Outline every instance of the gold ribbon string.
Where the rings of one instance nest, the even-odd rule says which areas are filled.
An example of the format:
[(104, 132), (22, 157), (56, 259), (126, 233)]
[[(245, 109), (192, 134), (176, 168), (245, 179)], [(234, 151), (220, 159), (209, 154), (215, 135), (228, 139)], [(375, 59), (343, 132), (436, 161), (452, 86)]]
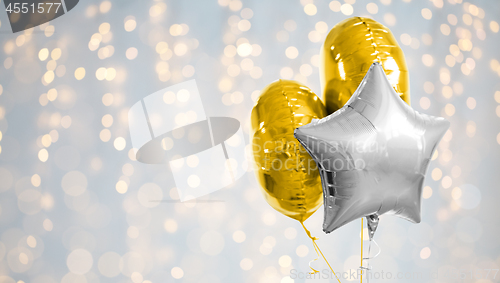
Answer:
[(308, 236), (312, 241), (313, 245), (318, 257), (309, 262), (309, 267), (314, 271), (313, 274), (319, 272), (311, 266), (311, 263), (319, 259), (320, 254), (329, 267), (332, 272), (335, 276), (339, 283), (341, 283), (339, 279), (335, 273), (333, 269), (315, 241), (319, 239), (317, 237), (313, 237), (310, 232), (305, 226), (303, 223), (304, 222), (300, 222), (305, 231)]
[(361, 218), (361, 267), (360, 283), (362, 283), (363, 273), (363, 233), (364, 235), (363, 226), (364, 218)]

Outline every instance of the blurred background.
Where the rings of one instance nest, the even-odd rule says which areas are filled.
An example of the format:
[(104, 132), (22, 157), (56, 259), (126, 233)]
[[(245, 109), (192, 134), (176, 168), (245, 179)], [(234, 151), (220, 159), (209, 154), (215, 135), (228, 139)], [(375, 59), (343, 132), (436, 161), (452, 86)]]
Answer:
[[(498, 1), (426, 0), (348, 0), (334, 1), (312, 0), (242, 1), (238, 0), (182, 1), (107, 1), (86, 0), (81, 2), (67, 14), (40, 26), (13, 35), (5, 12), (0, 12), (0, 266), (0, 283), (169, 282), (329, 282), (325, 280), (292, 278), (291, 272), (307, 274), (310, 262), (316, 255), (310, 240), (299, 223), (276, 212), (263, 199), (253, 172), (248, 172), (231, 186), (213, 193), (202, 199), (212, 201), (180, 203), (171, 172), (167, 165), (147, 165), (135, 161), (128, 130), (127, 113), (133, 104), (153, 92), (180, 82), (196, 79), (207, 116), (229, 116), (240, 120), (248, 142), (250, 112), (262, 88), (278, 78), (299, 80), (320, 95), (319, 50), (329, 30), (338, 22), (352, 16), (371, 17), (390, 28), (404, 51), (410, 73), (411, 105), (418, 111), (447, 118), (452, 125), (441, 142), (428, 171), (424, 185), (421, 224), (413, 224), (394, 216), (382, 216), (376, 237), (382, 253), (370, 262), (373, 271), (423, 274), (421, 278), (396, 279), (392, 282), (497, 282), (500, 276), (493, 277), (500, 267), (499, 183), (500, 137), (500, 69), (499, 36), (500, 6)], [(319, 240), (318, 244), (336, 272), (358, 269), (360, 260), (360, 221), (355, 221), (328, 235), (321, 232), (323, 212), (321, 207), (305, 224)], [(318, 259), (310, 264), (321, 271), (328, 266)], [(459, 275), (459, 270), (466, 274), (464, 279), (450, 278), (452, 271)], [(442, 276), (438, 279), (423, 277), (438, 270)], [(372, 278), (371, 282), (392, 281)]]

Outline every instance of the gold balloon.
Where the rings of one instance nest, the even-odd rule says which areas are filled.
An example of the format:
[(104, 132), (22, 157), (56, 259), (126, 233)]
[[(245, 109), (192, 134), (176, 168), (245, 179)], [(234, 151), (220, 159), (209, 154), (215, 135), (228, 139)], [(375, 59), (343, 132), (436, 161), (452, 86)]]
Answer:
[(251, 118), (253, 140), (252, 144), (257, 176), (266, 200), (273, 208), (285, 215), (302, 222), (315, 212), (322, 204), (322, 189), (320, 176), (314, 161), (294, 137), (294, 129), (310, 123), (312, 119), (320, 119), (326, 115), (326, 111), (320, 99), (308, 88), (294, 81), (284, 80), (279, 80), (267, 86), (262, 92), (257, 103), (252, 111)]
[(410, 104), (409, 81), (408, 71), (403, 52), (390, 30), (376, 21), (368, 18), (353, 17), (336, 24), (329, 33), (321, 50), (321, 68), (320, 77), (323, 95), (327, 111), (330, 114), (341, 108), (349, 99), (358, 87), (373, 62), (381, 63), (390, 82), (394, 89), (406, 103)]

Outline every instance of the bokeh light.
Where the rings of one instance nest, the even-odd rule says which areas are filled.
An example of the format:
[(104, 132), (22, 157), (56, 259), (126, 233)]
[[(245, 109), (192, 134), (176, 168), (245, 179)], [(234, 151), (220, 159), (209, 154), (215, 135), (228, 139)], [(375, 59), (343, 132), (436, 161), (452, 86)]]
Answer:
[[(390, 216), (381, 218), (375, 238), (382, 253), (368, 262), (372, 270), (425, 272), (435, 267), (474, 270), (478, 268), (499, 269), (499, 228), (495, 225), (499, 194), (496, 190), (500, 140), (500, 65), (497, 48), (499, 41), (499, 6), (493, 1), (434, 0), (430, 1), (319, 1), (303, 0), (286, 4), (269, 1), (256, 6), (241, 0), (200, 1), (195, 4), (180, 1), (121, 1), (82, 2), (61, 18), (13, 35), (6, 20), (2, 20), (0, 104), (0, 282), (34, 283), (113, 282), (151, 283), (177, 281), (198, 282), (305, 282), (291, 277), (292, 268), (307, 274), (310, 265), (321, 270), (328, 268), (322, 260), (313, 261), (317, 256), (311, 241), (299, 223), (283, 216), (269, 207), (259, 192), (259, 184), (251, 171), (233, 185), (203, 198), (181, 203), (172, 175), (181, 168), (198, 168), (201, 161), (194, 156), (177, 159), (173, 164), (146, 165), (136, 161), (137, 149), (133, 148), (128, 130), (128, 109), (136, 102), (159, 89), (191, 79), (196, 80), (208, 116), (226, 116), (238, 118), (246, 138), (227, 140), (227, 146), (248, 142), (251, 110), (264, 86), (277, 79), (299, 80), (321, 96), (321, 45), (333, 25), (351, 16), (368, 16), (389, 27), (404, 52), (410, 77), (411, 106), (420, 112), (449, 119), (451, 125), (432, 157), (422, 188), (422, 223), (415, 224)], [(327, 235), (322, 232), (322, 208), (305, 223), (335, 270), (357, 270), (360, 261), (359, 220)], [(170, 105), (188, 102), (191, 93), (182, 91), (163, 94), (163, 102)], [(178, 131), (160, 140), (163, 150), (172, 150), (187, 132)], [(183, 126), (193, 120), (193, 112), (174, 117), (172, 122)], [(189, 174), (186, 181), (193, 188), (203, 187), (199, 175)], [(370, 243), (365, 237), (365, 253)]]

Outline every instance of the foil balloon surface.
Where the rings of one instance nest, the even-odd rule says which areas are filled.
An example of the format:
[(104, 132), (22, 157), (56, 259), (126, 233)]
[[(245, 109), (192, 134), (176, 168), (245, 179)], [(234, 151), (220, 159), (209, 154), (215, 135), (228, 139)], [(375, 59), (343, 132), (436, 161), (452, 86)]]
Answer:
[(342, 107), (356, 90), (372, 63), (379, 62), (383, 67), (391, 85), (399, 95), (406, 103), (410, 104), (409, 77), (406, 63), (403, 52), (389, 29), (376, 21), (368, 18), (352, 17), (341, 22), (334, 26), (327, 36), (321, 51), (320, 79), (323, 93), (323, 99), (329, 115)]
[(320, 98), (308, 88), (294, 81), (279, 80), (267, 86), (262, 92), (251, 113), (252, 133), (253, 138), (252, 145), (257, 177), (261, 186), (266, 201), (275, 209), (285, 215), (302, 222), (315, 212), (322, 205), (322, 187), (319, 172), (314, 161), (307, 152), (294, 137), (294, 129), (309, 123), (314, 119), (322, 118), (327, 114)]
[(373, 63), (356, 91), (344, 107), (329, 116), (296, 129), (295, 136), (316, 161), (320, 170), (323, 185), (325, 214), (323, 228), (326, 233), (333, 231), (355, 219), (368, 216), (371, 237), (378, 224), (378, 216), (385, 214), (393, 214), (415, 223), (421, 222), (421, 200), (424, 177), (435, 148), (450, 125), (446, 119), (418, 113), (400, 99), (379, 63)]

